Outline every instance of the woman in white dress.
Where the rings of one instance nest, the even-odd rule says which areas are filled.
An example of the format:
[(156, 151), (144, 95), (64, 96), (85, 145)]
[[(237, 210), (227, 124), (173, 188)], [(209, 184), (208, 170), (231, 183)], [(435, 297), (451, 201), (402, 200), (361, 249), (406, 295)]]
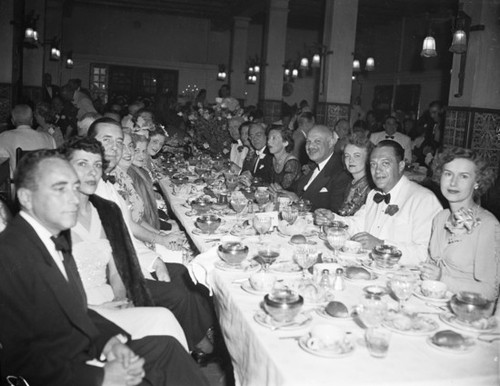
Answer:
[[(78, 222), (71, 232), (74, 256), (82, 281), (90, 307), (125, 330), (135, 339), (153, 335), (169, 335), (175, 337), (187, 350), (187, 344), (184, 332), (173, 314), (168, 309), (161, 307), (145, 307), (153, 304), (145, 286), (136, 256), (123, 256), (123, 254), (114, 253), (110, 243), (111, 238), (120, 239), (121, 243), (131, 243), (125, 230), (124, 221), (116, 204), (93, 195), (103, 172), (103, 152), (100, 143), (94, 139), (83, 138), (71, 141), (64, 146), (63, 151), (77, 173), (80, 180), (79, 193), (80, 202)], [(107, 211), (106, 215), (112, 215), (116, 227), (104, 230), (101, 211)]]

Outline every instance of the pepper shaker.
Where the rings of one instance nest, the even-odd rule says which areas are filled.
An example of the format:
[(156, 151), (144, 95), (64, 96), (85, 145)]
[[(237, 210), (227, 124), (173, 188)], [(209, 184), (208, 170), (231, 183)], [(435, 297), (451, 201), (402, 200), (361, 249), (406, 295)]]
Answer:
[(342, 291), (345, 289), (345, 285), (343, 275), (343, 269), (341, 268), (337, 268), (333, 286), (333, 289), (336, 291)]

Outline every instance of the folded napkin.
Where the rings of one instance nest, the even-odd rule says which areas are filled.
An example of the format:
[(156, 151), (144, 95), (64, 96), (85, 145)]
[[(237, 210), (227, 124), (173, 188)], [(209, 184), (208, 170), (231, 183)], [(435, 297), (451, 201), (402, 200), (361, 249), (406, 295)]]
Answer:
[(214, 264), (220, 260), (217, 253), (217, 246), (216, 246), (203, 253), (200, 254), (194, 259), (189, 264), (187, 268), (194, 283), (204, 285), (209, 291), (212, 296), (212, 286), (211, 282), (210, 273), (215, 269)]

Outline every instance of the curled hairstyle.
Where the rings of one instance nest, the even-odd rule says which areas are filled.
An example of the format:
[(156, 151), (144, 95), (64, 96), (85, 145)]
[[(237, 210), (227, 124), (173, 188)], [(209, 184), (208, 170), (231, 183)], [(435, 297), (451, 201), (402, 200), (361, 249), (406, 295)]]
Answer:
[(404, 160), (404, 150), (402, 146), (397, 142), (392, 140), (383, 140), (378, 143), (378, 144), (374, 146), (374, 149), (385, 147), (389, 147), (392, 148), (395, 154), (396, 159), (398, 163)]
[(274, 126), (269, 130), (269, 134), (271, 131), (275, 131), (279, 132), (283, 142), (288, 142), (287, 147), (286, 145), (285, 150), (288, 154), (289, 153), (294, 149), (295, 141), (294, 143), (293, 135), (292, 131), (282, 126)]
[(24, 188), (34, 191), (37, 189), (37, 177), (40, 163), (47, 159), (58, 159), (67, 160), (56, 150), (50, 149), (43, 149), (41, 150), (33, 151), (25, 154), (17, 165), (14, 175), (14, 184), (17, 190)]
[(99, 141), (94, 138), (86, 137), (73, 137), (69, 139), (60, 147), (59, 152), (69, 161), (73, 155), (75, 151), (80, 150), (90, 153), (100, 155), (102, 160), (102, 167), (103, 171), (107, 169), (108, 163), (104, 156), (104, 149), (102, 145)]
[(443, 171), (445, 165), (456, 159), (466, 159), (474, 163), (476, 168), (476, 182), (479, 186), (474, 191), (474, 198), (477, 198), (481, 196), (494, 184), (496, 177), (496, 172), (490, 163), (482, 156), (479, 153), (472, 150), (459, 147), (445, 147), (442, 152), (439, 153), (434, 160), (432, 168), (433, 168), (433, 179), (439, 184)]
[(373, 143), (369, 140), (367, 136), (360, 132), (356, 132), (346, 137), (347, 143), (346, 141), (346, 145), (353, 145), (360, 148), (366, 149), (367, 151), (368, 156), (369, 156), (374, 147)]

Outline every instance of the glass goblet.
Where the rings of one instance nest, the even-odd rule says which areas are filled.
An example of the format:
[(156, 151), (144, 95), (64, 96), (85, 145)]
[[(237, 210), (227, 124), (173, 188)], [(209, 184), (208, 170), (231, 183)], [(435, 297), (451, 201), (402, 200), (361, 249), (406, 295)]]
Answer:
[(405, 303), (411, 296), (415, 290), (418, 283), (418, 277), (414, 272), (402, 270), (394, 273), (389, 282), (392, 291), (399, 301), (399, 311), (404, 312)]
[(257, 189), (254, 195), (256, 201), (259, 207), (259, 211), (264, 211), (264, 207), (270, 200), (269, 192), (267, 190), (263, 189)]
[(263, 263), (263, 269), (266, 273), (268, 270), (270, 265), (276, 261), (276, 260), (279, 256), (279, 251), (271, 246), (272, 245), (265, 245), (264, 248), (258, 250), (258, 256), (262, 259)]
[(309, 246), (300, 245), (295, 248), (294, 258), (295, 262), (302, 268), (302, 280), (306, 280), (307, 275), (306, 271), (317, 262), (318, 256), (318, 252), (315, 247)]
[(259, 235), (259, 241), (262, 245), (263, 240), (262, 236), (270, 230), (271, 226), (271, 219), (270, 217), (266, 217), (260, 218), (258, 216), (254, 216), (253, 221), (253, 225), (255, 229)]
[(343, 247), (348, 237), (347, 231), (342, 227), (331, 227), (327, 229), (326, 236), (328, 242), (333, 249), (336, 257), (338, 257), (338, 250)]
[(232, 195), (230, 199), (230, 204), (237, 214), (237, 218), (239, 218), (242, 212), (247, 205), (247, 201), (245, 197), (237, 197), (233, 195)]
[(297, 220), (299, 212), (297, 208), (290, 206), (284, 208), (281, 212), (281, 216), (282, 220), (286, 221), (289, 225), (291, 225)]

